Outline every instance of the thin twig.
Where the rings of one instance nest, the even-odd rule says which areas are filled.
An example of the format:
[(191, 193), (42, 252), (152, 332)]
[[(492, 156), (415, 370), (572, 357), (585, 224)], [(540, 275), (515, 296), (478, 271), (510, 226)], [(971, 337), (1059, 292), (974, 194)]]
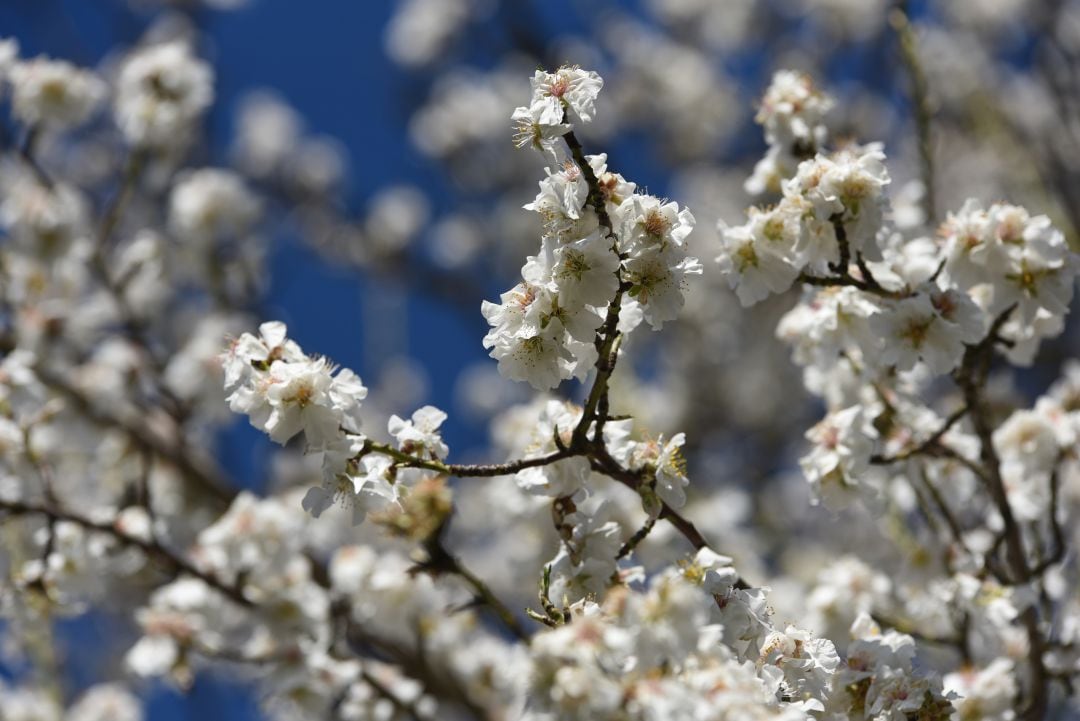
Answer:
[(451, 574), (459, 576), (471, 587), (476, 594), (478, 602), (492, 610), (506, 629), (519, 640), (527, 641), (529, 636), (513, 612), (503, 603), (483, 580), (468, 568), (446, 548), (443, 538), (448, 526), (444, 523), (423, 543), (429, 559), (418, 565), (418, 569), (435, 575), (444, 574)]
[(616, 556), (616, 561), (626, 557), (647, 537), (654, 527), (658, 517), (656, 516), (649, 516), (644, 525), (633, 534), (620, 548)]
[(871, 457), (871, 463), (877, 465), (885, 465), (909, 459), (914, 456), (931, 453), (937, 446), (941, 438), (962, 418), (966, 415), (968, 409), (965, 404), (949, 415), (943, 424), (929, 437), (914, 447), (901, 451), (891, 456), (876, 454)]
[(490, 477), (510, 475), (529, 468), (546, 466), (563, 459), (583, 454), (582, 452), (570, 449), (557, 451), (544, 456), (515, 460), (497, 464), (449, 464), (435, 459), (419, 457), (397, 449), (390, 445), (367, 439), (361, 453), (377, 453), (391, 457), (401, 466), (428, 470), (450, 476), (462, 478), (475, 477)]
[[(977, 344), (967, 346), (960, 368), (953, 375), (963, 392), (975, 432), (980, 442), (980, 464), (983, 470), (982, 478), (1002, 520), (1006, 558), (1012, 583), (1018, 584), (1025, 583), (1033, 577), (1028, 562), (1021, 531), (1012, 510), (1001, 472), (1001, 464), (993, 442), (993, 429), (982, 393), (988, 374), (993, 351), (1001, 328), (1016, 308), (1015, 303), (999, 315), (994, 321), (986, 337)], [(1020, 616), (1028, 637), (1029, 696), (1021, 717), (1027, 721), (1038, 721), (1044, 717), (1048, 703), (1048, 675), (1044, 660), (1045, 640), (1040, 626), (1039, 611), (1036, 605), (1029, 605)]]

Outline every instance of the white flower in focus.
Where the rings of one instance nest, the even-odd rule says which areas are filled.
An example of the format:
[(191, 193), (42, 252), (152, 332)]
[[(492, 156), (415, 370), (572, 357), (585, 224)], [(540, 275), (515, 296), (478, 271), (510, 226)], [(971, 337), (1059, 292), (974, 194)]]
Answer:
[(881, 227), (887, 204), (884, 188), (890, 181), (880, 144), (872, 144), (865, 146), (849, 146), (828, 156), (820, 155), (799, 164), (796, 174), (782, 185), (784, 197), (800, 208), (799, 215), (804, 222), (803, 238), (800, 249), (803, 263), (816, 268), (835, 261), (838, 241), (835, 234), (834, 220), (843, 226), (852, 259), (860, 252), (869, 260), (880, 260), (881, 256), (876, 237)]
[[(1080, 270), (1076, 254), (1071, 251), (1061, 231), (1053, 227), (1047, 215), (1032, 216), (1021, 206), (996, 203), (985, 210), (977, 201), (968, 200), (958, 213), (950, 214), (940, 231), (947, 259), (945, 268), (950, 279), (964, 289), (969, 290), (990, 315), (996, 316), (1016, 304), (1019, 308), (1015, 315), (1019, 325), (1011, 336), (1023, 341), (1034, 325), (1059, 317), (1067, 313), (1072, 299), (1076, 275)], [(1035, 339), (1057, 334), (1051, 331), (1034, 334)]]
[(539, 214), (543, 221), (546, 235), (557, 236), (560, 240), (573, 240), (584, 237), (597, 230), (599, 222), (591, 206), (586, 205), (589, 188), (580, 168), (571, 161), (566, 161), (555, 173), (549, 168), (545, 169), (547, 176), (539, 182), (540, 191), (532, 202), (522, 206)]
[(624, 279), (631, 284), (627, 295), (640, 305), (645, 319), (654, 330), (659, 330), (665, 322), (676, 319), (685, 302), (685, 294), (690, 276), (703, 274), (703, 269), (699, 260), (687, 254), (687, 238), (693, 230), (695, 219), (688, 209), (680, 209), (675, 202), (665, 203), (657, 197), (645, 195), (633, 195), (617, 209), (615, 221), (619, 227), (620, 251), (629, 256), (624, 264)]
[[(500, 373), (512, 380), (526, 381), (539, 391), (557, 386), (563, 379), (586, 373), (591, 366), (590, 355), (585, 353), (592, 344), (568, 337), (568, 332), (591, 339), (593, 330), (601, 324), (593, 312), (583, 308), (577, 310), (561, 308), (546, 283), (540, 286), (525, 281), (502, 295), (500, 305), (484, 301), (481, 311), (491, 327), (483, 341), (484, 347), (491, 349), (490, 356), (498, 361)], [(546, 280), (551, 269), (540, 256), (538, 264), (532, 258), (526, 268), (535, 268), (540, 280)]]
[(572, 161), (568, 160), (555, 171), (545, 167), (546, 177), (539, 182), (540, 191), (532, 202), (522, 206), (526, 209), (537, 213), (542, 217), (546, 233), (564, 239), (573, 239), (587, 234), (596, 222), (592, 215), (592, 209), (586, 206), (589, 188), (580, 168)]
[(564, 121), (564, 111), (569, 111), (570, 120), (580, 119), (584, 123), (591, 122), (595, 113), (595, 102), (603, 85), (603, 79), (595, 72), (582, 70), (576, 67), (563, 66), (554, 73), (537, 70), (531, 80), (532, 90), (532, 100), (530, 104), (540, 124), (550, 126), (561, 125)]
[(392, 415), (388, 423), (388, 431), (397, 440), (399, 449), (408, 454), (423, 457), (429, 456), (439, 459), (444, 459), (449, 451), (439, 432), (439, 427), (447, 418), (447, 413), (435, 407), (429, 405), (421, 408), (413, 413), (411, 420), (405, 420), (396, 415)]
[(93, 73), (79, 68), (65, 61), (41, 58), (15, 63), (7, 75), (12, 85), (12, 107), (15, 117), (29, 127), (46, 126), (63, 129), (81, 124), (88, 120), (104, 99), (106, 92), (105, 83)]
[(964, 344), (980, 342), (985, 331), (985, 317), (967, 295), (953, 290), (943, 291), (930, 287), (915, 295), (884, 306), (882, 312), (872, 317), (870, 323), (880, 340), (880, 362), (885, 365), (892, 365), (902, 371), (911, 370), (919, 360), (923, 361), (932, 373), (939, 375), (950, 372), (958, 365), (964, 353)]
[(287, 338), (287, 326), (279, 321), (267, 321), (259, 326), (259, 337), (246, 333), (231, 342), (221, 358), (223, 367), (225, 371), (224, 386), (227, 391), (233, 389), (243, 380), (251, 375), (253, 368), (268, 369), (271, 361), (278, 360), (285, 360), (289, 362), (299, 362), (305, 358), (303, 352), (295, 342)]
[[(653, 490), (660, 499), (673, 509), (680, 509), (686, 502), (685, 488), (689, 483), (686, 473), (686, 462), (681, 450), (685, 442), (685, 433), (678, 433), (665, 443), (663, 438), (633, 444), (629, 452), (630, 467), (635, 470), (646, 468), (652, 471), (655, 483)], [(654, 514), (659, 513), (661, 509), (657, 507), (646, 510)]]
[(555, 140), (564, 135), (573, 127), (569, 123), (561, 123), (547, 124), (541, 121), (546, 111), (546, 104), (535, 104), (530, 106), (520, 106), (515, 109), (511, 117), (514, 129), (513, 141), (516, 147), (521, 148), (529, 146), (545, 154), (554, 157)]
[(360, 403), (368, 393), (359, 378), (349, 369), (338, 370), (323, 358), (313, 360), (304, 355), (296, 344), (286, 339), (284, 323), (272, 322), (260, 325), (261, 339), (246, 333), (231, 345), (223, 356), (226, 390), (232, 390), (227, 398), (231, 409), (249, 416), (252, 425), (268, 433), (273, 441), (283, 444), (302, 431), (309, 449), (318, 451), (342, 436), (343, 429), (354, 433), (358, 432)]
[(739, 579), (738, 573), (733, 566), (733, 559), (716, 553), (706, 546), (697, 552), (692, 561), (682, 567), (682, 573), (689, 581), (701, 585), (704, 591), (711, 595), (723, 595), (729, 593)]
[(939, 230), (946, 254), (946, 269), (951, 279), (964, 290), (986, 281), (987, 273), (1001, 268), (1003, 259), (993, 236), (990, 218), (977, 200), (969, 198), (958, 212), (949, 214)]
[(695, 218), (688, 208), (680, 208), (676, 202), (666, 202), (652, 195), (634, 194), (625, 200), (617, 210), (618, 228), (622, 251), (635, 255), (652, 251), (665, 251), (671, 249), (684, 249), (688, 237), (695, 226)]
[(181, 40), (140, 48), (126, 60), (119, 74), (116, 85), (115, 110), (117, 124), (131, 144), (151, 146), (171, 145), (185, 138), (213, 100), (213, 74), (209, 65), (193, 56), (189, 45)]
[(867, 714), (872, 718), (881, 718), (886, 719), (916, 717), (928, 698), (932, 700), (932, 689), (929, 681), (925, 678), (914, 675), (907, 671), (889, 668), (876, 671), (866, 695)]
[(888, 205), (884, 187), (891, 183), (881, 144), (873, 143), (865, 146), (848, 146), (831, 155), (831, 164), (824, 174), (816, 191), (824, 196), (838, 199), (843, 206), (843, 221), (848, 241), (853, 253), (860, 251), (869, 260), (881, 260), (881, 254), (875, 238), (881, 227)]
[(833, 643), (826, 639), (813, 638), (807, 631), (788, 626), (783, 632), (775, 630), (766, 637), (759, 653), (758, 665), (764, 675), (776, 675), (787, 695), (797, 700), (805, 711), (825, 711), (824, 702), (829, 694), (833, 674), (838, 668), (840, 661)]
[(599, 232), (594, 232), (587, 237), (555, 247), (552, 241), (545, 239), (544, 250), (551, 248), (555, 261), (552, 268), (553, 281), (557, 286), (560, 305), (566, 308), (574, 309), (584, 305), (604, 307), (613, 299), (618, 288), (618, 278), (616, 274), (620, 264), (618, 257), (611, 247), (611, 242)]
[[(591, 471), (588, 459), (579, 456), (560, 460), (554, 463), (522, 470), (515, 475), (515, 479), (520, 488), (530, 493), (554, 498), (572, 496), (584, 487)], [(537, 458), (555, 453), (558, 449), (555, 439), (557, 435), (564, 447), (571, 443), (573, 432), (582, 417), (583, 408), (558, 400), (547, 400), (541, 407), (531, 427), (528, 444), (523, 454), (523, 458)]]
[(556, 556), (551, 562), (551, 598), (557, 605), (567, 605), (583, 599), (601, 597), (610, 584), (617, 567), (615, 558), (622, 544), (619, 523), (607, 519), (606, 507), (602, 505), (591, 513), (577, 512), (569, 514), (565, 519), (572, 529), (570, 538), (565, 539)]
[(1045, 252), (1033, 244), (1027, 244), (1021, 249), (1010, 249), (1009, 257), (1011, 264), (1003, 282), (995, 288), (994, 304), (990, 312), (1001, 312), (1014, 303), (1019, 303), (1019, 316), (1023, 322), (1032, 324), (1040, 310), (1059, 317), (1067, 314), (1072, 301), (1076, 277), (1080, 267), (1077, 257), (1065, 244), (1062, 236), (1061, 244), (1053, 247), (1050, 252)]
[(640, 305), (644, 318), (654, 330), (660, 330), (665, 322), (676, 319), (685, 304), (685, 296), (690, 277), (703, 274), (703, 268), (697, 257), (681, 256), (676, 252), (653, 252), (637, 254), (625, 262), (625, 279), (632, 285), (627, 295)]
[(352, 510), (352, 525), (359, 525), (370, 510), (377, 510), (397, 501), (397, 488), (391, 479), (391, 467), (394, 461), (387, 456), (371, 453), (357, 459), (364, 446), (364, 438), (350, 437), (330, 444), (324, 453), (323, 468), (324, 479), (322, 485), (308, 489), (302, 501), (303, 508), (317, 518), (333, 504)]
[(636, 184), (625, 179), (621, 174), (608, 170), (606, 153), (586, 156), (597, 179), (600, 191), (603, 196), (608, 215), (614, 215), (623, 202), (633, 196), (636, 190)]
[[(333, 395), (334, 386), (339, 380), (331, 376), (333, 369), (325, 359), (321, 358), (312, 361), (290, 363), (275, 361), (271, 364), (264, 395), (271, 411), (263, 427), (273, 441), (283, 444), (303, 430), (308, 446), (317, 448), (338, 437), (344, 409), (339, 407)], [(366, 394), (365, 388), (357, 395), (346, 394), (344, 400), (351, 406)], [(348, 385), (353, 386), (351, 372), (345, 369), (338, 377)]]

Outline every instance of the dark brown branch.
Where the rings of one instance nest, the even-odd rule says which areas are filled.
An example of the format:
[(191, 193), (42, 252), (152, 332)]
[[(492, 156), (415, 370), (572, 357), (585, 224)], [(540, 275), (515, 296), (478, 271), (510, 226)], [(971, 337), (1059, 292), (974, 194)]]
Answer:
[(972, 554), (964, 539), (964, 532), (959, 522), (948, 506), (944, 498), (936, 486), (931, 481), (923, 468), (920, 474), (922, 482), (934, 502), (936, 508), (949, 528), (955, 543), (966, 553), (970, 556)]
[(451, 574), (461, 577), (475, 592), (477, 602), (493, 611), (504, 627), (520, 641), (527, 641), (530, 637), (511, 610), (491, 590), (484, 581), (469, 569), (446, 548), (443, 540), (447, 527), (445, 523), (425, 541), (424, 547), (429, 559), (417, 565), (417, 569), (434, 575)]
[(856, 263), (861, 277), (852, 276), (850, 269), (851, 257), (851, 249), (842, 214), (836, 213), (830, 217), (837, 241), (839, 256), (838, 262), (828, 264), (828, 268), (834, 274), (829, 276), (817, 276), (804, 272), (799, 274), (797, 281), (810, 285), (822, 287), (843, 286), (851, 286), (868, 293), (891, 299), (901, 299), (910, 295), (910, 291), (891, 291), (884, 288), (873, 275), (860, 250), (855, 253)]
[(633, 534), (620, 548), (616, 556), (617, 561), (630, 555), (643, 540), (647, 537), (654, 527), (657, 520), (657, 516), (649, 516), (644, 525)]
[[(621, 268), (616, 273), (619, 283), (615, 296), (609, 304), (604, 323), (597, 332), (595, 343), (597, 351), (596, 376), (584, 406), (582, 417), (573, 433), (571, 447), (581, 447), (591, 425), (596, 422), (595, 439), (601, 439), (605, 417), (597, 417), (597, 408), (602, 403), (607, 408), (608, 382), (617, 360), (616, 343), (619, 336), (618, 325), (623, 295), (631, 289), (632, 285), (622, 280)], [(589, 188), (588, 201), (595, 210), (600, 224), (607, 232), (607, 236), (612, 242), (612, 252), (617, 253), (617, 241), (612, 221), (606, 209), (606, 200), (597, 178), (585, 156), (583, 147), (572, 131), (564, 135), (565, 141)]]
[[(983, 470), (982, 479), (1002, 519), (1006, 560), (1011, 583), (1022, 584), (1033, 578), (1032, 570), (1029, 566), (1020, 528), (1013, 514), (1001, 472), (1001, 464), (993, 443), (993, 429), (982, 392), (988, 375), (994, 347), (1001, 328), (1015, 309), (1015, 304), (1000, 314), (994, 321), (986, 337), (977, 344), (967, 346), (961, 365), (953, 376), (963, 392), (975, 432), (980, 442), (980, 464)], [(1044, 661), (1045, 641), (1040, 625), (1038, 606), (1032, 605), (1026, 608), (1020, 617), (1028, 637), (1028, 654), (1029, 676), (1028, 699), (1021, 717), (1027, 721), (1038, 721), (1044, 717), (1048, 704), (1048, 687), (1049, 679)]]
[(493, 477), (513, 474), (529, 468), (546, 466), (563, 459), (584, 454), (580, 451), (568, 449), (561, 450), (539, 457), (515, 460), (497, 464), (449, 464), (435, 459), (419, 457), (397, 449), (390, 445), (367, 439), (361, 453), (377, 453), (391, 457), (401, 465), (406, 467), (424, 469), (450, 476), (462, 478), (475, 477)]
[(925, 440), (913, 447), (890, 456), (876, 454), (871, 457), (870, 462), (876, 465), (885, 465), (905, 460), (917, 455), (932, 454), (941, 438), (962, 418), (966, 415), (968, 409), (966, 404), (950, 414), (941, 427)]

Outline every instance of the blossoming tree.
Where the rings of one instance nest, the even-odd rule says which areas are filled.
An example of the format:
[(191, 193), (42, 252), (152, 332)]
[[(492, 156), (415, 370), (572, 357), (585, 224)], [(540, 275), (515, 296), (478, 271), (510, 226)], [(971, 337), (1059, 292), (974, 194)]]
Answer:
[[(490, 458), (462, 463), (440, 434), (448, 414), (430, 405), (397, 409), (374, 422), (370, 408), (381, 401), (355, 372), (300, 347), (282, 323), (258, 312), (265, 260), (259, 235), (266, 205), (316, 194), (327, 167), (283, 174), (292, 118), (267, 98), (237, 148), (238, 170), (194, 165), (200, 122), (213, 99), (213, 71), (183, 36), (147, 39), (105, 76), (58, 60), (21, 57), (15, 41), (0, 42), (0, 76), (20, 135), (0, 163), (0, 321), (0, 497), (3, 636), (22, 667), (0, 685), (0, 719), (139, 719), (141, 679), (159, 678), (184, 690), (203, 672), (252, 679), (270, 717), (365, 719), (1034, 719), (1075, 717), (1080, 617), (1073, 521), (1079, 497), (1080, 366), (1073, 362), (1029, 405), (1009, 394), (999, 371), (1040, 362), (1039, 350), (1064, 332), (1080, 260), (1051, 218), (1006, 202), (967, 201), (935, 221), (933, 163), (923, 163), (923, 206), (913, 222), (892, 203), (889, 162), (880, 143), (835, 140), (827, 116), (837, 102), (802, 72), (778, 71), (765, 91), (756, 116), (769, 147), (745, 185), (762, 202), (702, 243), (686, 204), (657, 197), (619, 173), (588, 133), (603, 116), (604, 79), (573, 64), (538, 71), (514, 84), (523, 104), (505, 115), (505, 139), (546, 164), (535, 196), (519, 213), (537, 215), (538, 236), (517, 283), (496, 301), (474, 299), (489, 327), (481, 342), (502, 376), (535, 392), (495, 417)], [(846, 534), (840, 553), (805, 577), (732, 531), (728, 498), (696, 511), (691, 500), (717, 466), (687, 457), (713, 429), (703, 425), (649, 432), (662, 416), (625, 370), (692, 307), (699, 318), (710, 306), (693, 295), (703, 276), (721, 280), (707, 287), (748, 307), (784, 294), (790, 305), (766, 334), (787, 344), (822, 417), (802, 430), (799, 485), (835, 519), (861, 513), (878, 535)], [(116, 677), (71, 699), (55, 676), (54, 620), (119, 606), (130, 625)], [(238, 491), (205, 448), (230, 411), (246, 417), (295, 463), (264, 496)], [(76, 172), (58, 159), (107, 103), (124, 158), (118, 165)], [(927, 81), (913, 60), (913, 87)]]

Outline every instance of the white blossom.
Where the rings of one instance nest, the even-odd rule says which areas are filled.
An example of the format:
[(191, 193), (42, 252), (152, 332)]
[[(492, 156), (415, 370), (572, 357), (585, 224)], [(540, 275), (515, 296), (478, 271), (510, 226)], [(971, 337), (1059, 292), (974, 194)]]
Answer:
[(88, 120), (103, 101), (106, 93), (105, 83), (93, 73), (79, 68), (65, 61), (39, 57), (28, 61), (15, 63), (7, 73), (12, 85), (12, 102), (14, 115), (28, 127), (41, 126), (65, 128), (81, 124)]
[(595, 112), (595, 103), (604, 82), (596, 72), (582, 70), (576, 67), (564, 66), (552, 74), (538, 69), (531, 80), (532, 88), (531, 107), (536, 108), (537, 122), (547, 126), (555, 126), (563, 123), (564, 114), (569, 113), (571, 118), (586, 123), (592, 121)]
[(842, 502), (847, 490), (860, 486), (860, 476), (867, 470), (876, 439), (878, 435), (864, 409), (857, 405), (830, 414), (807, 432), (806, 436), (814, 445), (810, 453), (799, 460), (802, 470), (818, 496), (829, 505)]
[(184, 41), (172, 41), (136, 50), (124, 63), (117, 79), (115, 101), (116, 122), (132, 144), (153, 146), (168, 145), (186, 136), (213, 101), (213, 73), (209, 66), (192, 55), (190, 47)]
[(173, 188), (170, 201), (170, 225), (176, 235), (184, 240), (207, 241), (218, 239), (239, 239), (244, 237), (259, 216), (259, 204), (240, 178), (227, 170), (207, 168), (184, 174)]

